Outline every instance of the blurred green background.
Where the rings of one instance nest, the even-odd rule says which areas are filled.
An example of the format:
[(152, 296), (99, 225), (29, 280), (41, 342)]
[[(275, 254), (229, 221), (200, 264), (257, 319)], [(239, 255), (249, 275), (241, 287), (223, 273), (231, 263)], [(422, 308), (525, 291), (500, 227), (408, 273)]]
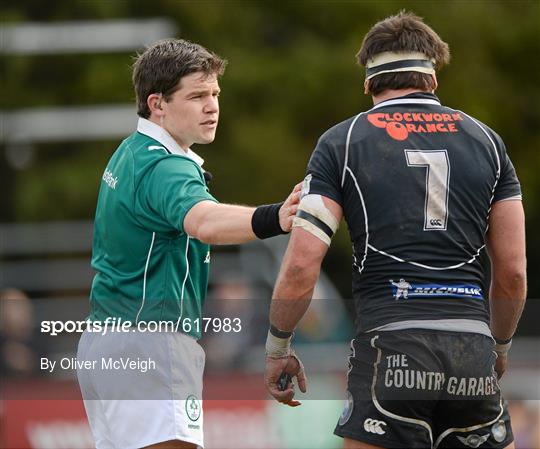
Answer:
[[(205, 168), (214, 174), (210, 190), (222, 202), (257, 204), (280, 201), (304, 175), (306, 165), (319, 136), (332, 125), (371, 107), (371, 98), (363, 95), (363, 72), (354, 59), (365, 34), (374, 23), (404, 8), (418, 13), (450, 44), (453, 62), (439, 73), (438, 95), (444, 104), (471, 114), (497, 131), (503, 138), (522, 183), (528, 230), (529, 297), (540, 298), (540, 216), (540, 58), (540, 0), (478, 1), (331, 1), (27, 0), (3, 0), (0, 6), (0, 136), (0, 287), (11, 286), (29, 290), (33, 299), (72, 295), (67, 301), (35, 301), (36, 315), (64, 319), (85, 317), (90, 279), (89, 255), (91, 227), (101, 175), (122, 137), (25, 140), (25, 128), (17, 142), (10, 141), (12, 118), (33, 112), (49, 115), (50, 108), (133, 106), (133, 130), (136, 123), (131, 70), (135, 50), (23, 54), (7, 50), (11, 44), (7, 30), (14, 25), (80, 23), (87, 21), (104, 24), (127, 19), (149, 20), (159, 18), (176, 30), (173, 35), (198, 42), (229, 60), (229, 65), (221, 83), (221, 118), (215, 143), (193, 148), (205, 158)], [(270, 410), (228, 410), (233, 402), (227, 402), (223, 410), (206, 410), (205, 423), (209, 447), (217, 447), (229, 438), (268, 444), (272, 436), (283, 441), (282, 447), (338, 447), (341, 442), (330, 434), (342, 401), (327, 401), (322, 405), (313, 400), (294, 413), (270, 403)], [(511, 376), (505, 376), (507, 397), (538, 399), (538, 340), (522, 339), (511, 354)], [(203, 342), (210, 361), (215, 361), (206, 374), (220, 372), (215, 356), (225, 354), (234, 370), (247, 370), (231, 354), (233, 350), (248, 354), (241, 361), (255, 362), (254, 374), (262, 365), (254, 354), (264, 354), (261, 348), (251, 346), (264, 340), (254, 331), (266, 329), (266, 308), (247, 300), (254, 309), (262, 310), (263, 324), (256, 322), (236, 340), (217, 338)], [(337, 399), (342, 396), (341, 371), (344, 367), (346, 345), (339, 343), (308, 352), (309, 343), (299, 351), (311, 373), (325, 360), (334, 371), (321, 383), (311, 376), (313, 390), (324, 387), (327, 398)], [(351, 298), (351, 244), (343, 224), (322, 267), (345, 298)], [(322, 325), (338, 314), (335, 302), (319, 301), (328, 307), (303, 320), (316, 344), (326, 340)], [(537, 412), (527, 417), (517, 409), (511, 412), (519, 448), (539, 445), (522, 443), (524, 434), (537, 428)], [(526, 335), (538, 335), (537, 317), (540, 301), (531, 299), (519, 332)], [(6, 410), (13, 429), (28, 429), (28, 420), (51, 426), (44, 417), (32, 416), (35, 407), (26, 407), (22, 416)], [(221, 266), (217, 257), (212, 259), (212, 270), (228, 282), (236, 268), (224, 247)], [(36, 353), (74, 351), (73, 335), (68, 335), (45, 348), (42, 335)], [(78, 448), (92, 445), (81, 404), (71, 418), (74, 431), (87, 437)], [(211, 286), (210, 296), (220, 305), (231, 305), (231, 301), (220, 301), (227, 290), (232, 298), (239, 298), (237, 278), (230, 286)], [(257, 251), (247, 263), (254, 271), (265, 271)], [(62, 412), (61, 403), (54, 403), (45, 410), (52, 421)], [(30, 135), (34, 130), (32, 120), (25, 122)], [(349, 332), (338, 320), (337, 328)], [(24, 42), (30, 34), (18, 36)], [(71, 236), (62, 229), (73, 229)]]
[[(213, 173), (212, 193), (223, 202), (257, 204), (281, 200), (304, 175), (306, 165), (319, 135), (332, 125), (370, 107), (371, 99), (362, 93), (363, 73), (354, 60), (364, 35), (373, 23), (404, 8), (418, 13), (450, 44), (452, 64), (440, 72), (438, 94), (444, 104), (468, 112), (497, 131), (503, 137), (522, 183), (527, 217), (530, 297), (540, 296), (540, 234), (534, 231), (540, 227), (540, 7), (540, 1), (298, 1), (276, 2), (248, 1), (128, 1), (27, 0), (2, 2), (0, 9), (3, 24), (92, 20), (166, 18), (176, 24), (177, 36), (201, 43), (230, 61), (221, 83), (221, 121), (214, 144), (193, 148), (206, 159), (205, 167)], [(0, 152), (1, 223), (86, 219), (93, 217), (100, 177), (107, 161), (120, 140), (105, 141), (48, 142), (34, 145), (30, 161), (17, 169), (7, 162), (5, 141)], [(2, 54), (0, 62), (1, 83), (0, 108), (7, 114), (23, 108), (134, 103), (130, 67), (134, 52), (38, 55)], [(325, 270), (336, 283), (343, 296), (350, 297), (350, 241), (343, 225), (325, 262)]]

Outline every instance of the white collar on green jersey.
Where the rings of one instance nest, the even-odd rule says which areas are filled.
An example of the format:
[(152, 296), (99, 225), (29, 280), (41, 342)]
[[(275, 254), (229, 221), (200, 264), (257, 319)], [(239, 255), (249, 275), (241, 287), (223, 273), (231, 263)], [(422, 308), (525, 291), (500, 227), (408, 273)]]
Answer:
[(167, 148), (171, 153), (190, 158), (200, 166), (202, 166), (205, 160), (190, 149), (187, 151), (183, 150), (169, 133), (165, 129), (153, 122), (144, 118), (139, 118), (137, 126), (137, 131), (159, 142)]

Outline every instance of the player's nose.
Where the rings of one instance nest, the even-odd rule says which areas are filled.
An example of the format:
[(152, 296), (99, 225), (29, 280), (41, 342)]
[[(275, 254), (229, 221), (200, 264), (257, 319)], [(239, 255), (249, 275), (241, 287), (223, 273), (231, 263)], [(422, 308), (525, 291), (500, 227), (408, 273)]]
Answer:
[(218, 97), (216, 96), (213, 96), (209, 97), (203, 109), (203, 112), (208, 114), (215, 113), (219, 112), (219, 104)]

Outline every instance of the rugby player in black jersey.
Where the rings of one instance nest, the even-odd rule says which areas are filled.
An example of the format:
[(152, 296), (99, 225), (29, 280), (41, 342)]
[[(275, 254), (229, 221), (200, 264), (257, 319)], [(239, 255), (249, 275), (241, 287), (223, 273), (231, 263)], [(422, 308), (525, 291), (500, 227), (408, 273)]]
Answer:
[[(442, 105), (434, 93), (437, 87), (436, 71), (449, 62), (449, 46), (420, 18), (404, 11), (374, 25), (365, 37), (357, 58), (366, 68), (365, 93), (372, 95), (374, 107), (330, 128), (320, 138), (310, 160), (293, 231), (274, 292), (270, 313), (265, 382), (271, 395), (280, 402), (296, 407), (292, 381), (283, 386), (283, 373), (296, 377), (301, 392), (306, 390), (306, 379), (301, 362), (291, 348), (292, 333), (309, 304), (324, 256), (341, 219), (345, 217), (353, 245), (353, 296), (356, 306), (357, 335), (351, 344), (346, 405), (334, 432), (344, 438), (344, 448), (514, 448), (510, 419), (497, 382), (506, 369), (507, 353), (526, 299), (526, 268), (524, 218), (519, 181), (502, 140), (493, 130), (464, 112)], [(485, 292), (486, 274), (480, 259), (487, 251), (491, 264), (491, 287)]]

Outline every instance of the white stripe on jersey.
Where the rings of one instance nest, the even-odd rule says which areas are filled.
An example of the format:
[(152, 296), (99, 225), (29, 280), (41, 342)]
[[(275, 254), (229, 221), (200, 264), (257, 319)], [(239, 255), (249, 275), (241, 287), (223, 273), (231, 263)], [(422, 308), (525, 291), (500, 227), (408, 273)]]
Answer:
[(369, 244), (368, 247), (375, 252), (380, 254), (391, 258), (399, 262), (406, 263), (423, 268), (430, 270), (436, 270), (441, 271), (455, 269), (459, 268), (467, 264), (474, 262), (486, 245), (482, 245), (477, 251), (475, 255), (470, 259), (461, 263), (449, 266), (442, 267), (438, 267), (427, 265), (412, 261), (408, 261), (400, 258), (384, 251), (380, 250)]
[(137, 324), (139, 320), (139, 316), (143, 309), (145, 303), (146, 293), (146, 287), (147, 273), (150, 259), (155, 239), (156, 232), (153, 232), (151, 242), (147, 256), (144, 273), (143, 282), (143, 287), (142, 302), (139, 310), (136, 317), (136, 322)]
[(341, 187), (343, 187), (345, 179), (345, 175), (347, 167), (348, 161), (348, 156), (351, 136), (353, 127), (360, 116), (361, 116), (366, 113), (364, 113), (364, 112), (357, 115), (352, 122), (349, 128), (347, 135), (345, 149), (345, 155), (344, 166), (342, 176)]
[(358, 270), (360, 274), (363, 270), (364, 266), (367, 256), (369, 244), (369, 238), (368, 217), (365, 202), (358, 183), (357, 180), (352, 171), (348, 166), (346, 169), (349, 173), (353, 179), (356, 188), (360, 197), (361, 202), (364, 216), (364, 223), (366, 236), (365, 241), (365, 250), (364, 255), (361, 261), (359, 269)]
[(180, 313), (179, 317), (177, 321), (177, 326), (180, 321), (183, 315), (183, 307), (184, 297), (185, 285), (187, 280), (189, 276), (190, 269), (188, 255), (190, 237), (188, 234), (187, 236), (185, 252), (186, 271), (184, 280), (182, 286), (181, 294)]
[(467, 117), (481, 129), (486, 136), (487, 136), (493, 147), (497, 162), (497, 170), (495, 182), (493, 186), (490, 200), (490, 204), (488, 209), (486, 221), (486, 228), (483, 234), (487, 234), (489, 227), (489, 218), (490, 214), (496, 187), (498, 183), (500, 177), (501, 165), (500, 160), (495, 143), (489, 134), (480, 123), (475, 119), (462, 111), (458, 111)]

